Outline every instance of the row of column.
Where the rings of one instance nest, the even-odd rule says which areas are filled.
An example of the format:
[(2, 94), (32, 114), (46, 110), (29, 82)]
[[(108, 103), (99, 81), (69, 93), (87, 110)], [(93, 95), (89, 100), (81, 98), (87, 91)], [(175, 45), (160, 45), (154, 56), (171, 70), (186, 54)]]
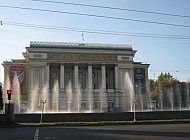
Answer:
[[(115, 88), (117, 92), (119, 88), (119, 84), (118, 77), (120, 80), (120, 89), (123, 89), (123, 84), (122, 86), (123, 80), (123, 69), (119, 69), (119, 74), (118, 72), (118, 68), (119, 67), (115, 66)], [(46, 70), (46, 75), (44, 75), (44, 68), (41, 69), (42, 73), (41, 80), (41, 84), (44, 85), (44, 83), (49, 83), (49, 65), (46, 65), (45, 72)], [(64, 65), (61, 65), (60, 70), (60, 89), (63, 90), (64, 90), (64, 81), (65, 77), (64, 72)], [(103, 83), (102, 85), (102, 89), (106, 89), (106, 74), (105, 67), (106, 66), (102, 65), (101, 70), (102, 77), (101, 82)], [(92, 65), (89, 65), (88, 68), (88, 89), (91, 90), (92, 90)], [(74, 68), (74, 78), (75, 76), (74, 83), (75, 84), (74, 86), (76, 90), (78, 87), (78, 65), (75, 65)], [(30, 87), (33, 88), (34, 86), (34, 70), (35, 70), (32, 66), (30, 69), (30, 77), (31, 83)], [(131, 71), (130, 70), (129, 73), (131, 79), (132, 75)], [(45, 80), (44, 76), (45, 78), (46, 76), (46, 82)]]
[[(104, 92), (103, 96), (102, 94), (102, 99), (104, 104), (101, 106), (106, 109), (108, 108), (107, 99), (107, 92), (105, 91), (106, 89), (106, 70), (105, 65), (102, 65), (101, 70), (101, 76), (102, 74), (101, 78), (102, 86), (101, 88)], [(91, 99), (93, 98), (92, 91), (92, 65), (88, 65), (88, 87), (89, 95), (88, 95)], [(118, 91), (119, 87), (118, 78), (118, 68), (116, 65), (115, 70), (115, 81), (116, 97), (116, 101), (115, 99), (116, 104), (116, 108), (119, 108), (119, 102)], [(77, 92), (78, 86), (78, 65), (75, 65), (74, 68), (74, 84), (75, 92)], [(63, 90), (64, 90), (64, 65), (62, 64), (60, 68), (60, 89)]]
[[(100, 88), (105, 89), (106, 89), (106, 74), (105, 65), (102, 65), (101, 69), (101, 73), (102, 77), (101, 76), (102, 87)], [(92, 90), (92, 65), (88, 65), (88, 90)], [(78, 87), (78, 78), (79, 80), (78, 73), (78, 65), (75, 65), (74, 68), (74, 85), (75, 91)], [(60, 68), (60, 88), (63, 89), (64, 89), (64, 65), (61, 65)], [(115, 67), (115, 87), (116, 89), (120, 88), (118, 86), (118, 67)], [(47, 67), (49, 67), (48, 65)]]
[[(115, 97), (116, 108), (120, 107), (119, 106), (119, 99), (118, 95), (119, 89), (119, 82), (118, 77), (120, 80), (120, 89), (123, 89), (123, 69), (119, 69), (118, 66), (115, 66), (114, 68), (115, 78), (115, 82), (116, 98)], [(64, 72), (65, 74), (65, 68), (64, 64), (61, 64), (60, 69), (60, 91), (63, 92), (64, 90), (64, 81), (65, 77)], [(106, 91), (106, 70), (105, 65), (102, 65), (101, 68), (101, 74), (102, 90)], [(42, 68), (42, 79), (41, 81), (43, 82), (42, 85), (43, 86), (45, 82), (48, 85), (49, 83), (49, 65), (46, 65), (45, 70), (46, 72), (46, 76), (44, 73), (44, 68)], [(88, 65), (88, 89), (89, 93), (92, 93), (92, 65)], [(78, 88), (78, 70), (79, 70), (78, 65), (75, 65), (74, 68), (74, 87), (75, 93)], [(31, 90), (33, 86), (34, 88), (34, 69), (32, 66), (30, 70), (31, 82), (31, 86), (30, 84)], [(107, 103), (107, 93), (105, 92), (106, 93), (102, 100), (103, 100)], [(130, 75), (130, 79), (132, 76), (132, 71), (130, 71), (129, 73)], [(105, 104), (102, 106), (107, 107), (107, 104)], [(46, 77), (46, 82), (44, 79), (44, 77)]]

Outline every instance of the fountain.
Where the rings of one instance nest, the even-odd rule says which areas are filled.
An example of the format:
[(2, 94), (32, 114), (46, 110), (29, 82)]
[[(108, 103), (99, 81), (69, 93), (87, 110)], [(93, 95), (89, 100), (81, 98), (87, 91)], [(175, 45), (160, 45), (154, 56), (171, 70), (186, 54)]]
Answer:
[[(31, 90), (31, 91), (28, 95), (28, 100), (27, 111), (24, 112), (31, 113), (40, 113), (42, 105), (41, 101), (47, 101), (44, 105), (44, 113), (74, 113), (91, 112), (89, 113), (98, 112), (107, 112), (108, 106), (108, 97), (106, 89), (102, 88), (106, 86), (101, 84), (99, 86), (99, 94), (93, 94), (93, 89), (81, 89), (80, 85), (74, 92), (73, 87), (70, 80), (68, 83), (64, 91), (60, 92), (59, 84), (58, 80), (55, 80), (52, 90), (49, 90), (49, 86), (46, 82), (43, 86), (40, 83), (35, 85)], [(123, 86), (123, 92), (119, 94), (120, 101), (119, 106), (123, 112), (133, 112), (136, 105), (136, 111), (154, 111), (151, 107), (146, 110), (146, 106), (149, 100), (150, 101), (149, 105), (152, 105), (152, 100), (148, 95), (147, 102), (140, 88), (133, 85), (133, 82), (130, 75), (129, 71), (124, 71)], [(190, 109), (190, 102), (189, 83), (186, 83), (184, 87), (185, 87), (185, 92), (183, 96), (182, 91), (178, 84), (172, 85), (168, 88), (166, 95), (162, 90), (158, 90), (157, 108), (155, 106), (154, 110), (155, 112), (155, 108), (160, 110), (161, 111), (169, 110), (173, 111), (185, 109)], [(10, 83), (10, 79), (8, 75), (5, 82), (4, 92), (8, 89), (12, 89), (12, 100), (11, 102), (15, 104), (15, 113), (17, 114), (21, 113), (21, 103), (20, 84), (18, 75), (15, 72), (13, 78), (11, 85)], [(4, 100), (8, 97), (4, 94)], [(96, 100), (94, 102), (94, 95), (95, 97)], [(182, 100), (186, 100), (184, 101), (182, 105)], [(94, 109), (96, 105), (96, 111)], [(148, 89), (148, 93), (150, 92)]]
[(185, 99), (185, 104), (187, 109), (190, 109), (190, 93), (189, 86), (189, 82), (187, 82), (185, 86), (185, 97), (186, 101)]
[(73, 94), (72, 89), (71, 82), (70, 80), (66, 88), (66, 97), (67, 101), (66, 99), (67, 103), (67, 112), (71, 112), (73, 110), (71, 109), (73, 98)]
[(48, 84), (46, 83), (42, 89), (41, 98), (41, 103), (42, 101), (46, 101), (46, 102), (44, 106), (44, 112), (48, 112), (50, 107), (49, 108), (50, 104), (49, 106), (50, 102), (50, 98), (49, 93)]
[(159, 102), (160, 110), (163, 111), (163, 92), (159, 89), (158, 93), (159, 97)]
[(100, 112), (104, 112), (104, 108), (107, 107), (107, 102), (106, 104), (107, 100), (107, 99), (105, 91), (102, 87), (101, 85), (100, 87), (99, 97), (100, 103)]
[(81, 88), (82, 87), (78, 86), (77, 93), (77, 112), (80, 113), (81, 103)]
[(125, 111), (129, 111), (129, 107), (127, 106), (130, 106), (130, 110), (132, 113), (133, 109), (133, 103), (135, 99), (136, 101), (136, 97), (134, 91), (134, 87), (131, 79), (129, 75), (129, 73), (127, 70), (124, 75), (124, 86), (125, 84), (124, 89), (122, 101), (122, 104), (124, 104), (123, 109), (121, 110)]
[(174, 111), (174, 102), (173, 89), (171, 85), (169, 89), (168, 88), (168, 93), (167, 94), (169, 99), (171, 110), (172, 111)]
[(52, 104), (51, 108), (52, 112), (59, 112), (59, 83), (57, 79), (56, 81), (55, 79), (54, 84), (51, 95), (52, 99), (52, 100), (51, 104), (52, 102), (51, 106)]
[(92, 90), (88, 90), (88, 106), (89, 112), (93, 112), (93, 91)]
[(19, 76), (15, 73), (13, 80), (13, 86), (12, 90), (14, 94), (13, 95), (13, 101), (15, 104), (15, 111), (18, 111), (14, 113), (20, 113), (21, 99), (21, 94), (20, 83), (18, 77)]
[(176, 85), (177, 98), (177, 102), (179, 110), (181, 111), (182, 109), (181, 99), (182, 99), (180, 91), (179, 84)]

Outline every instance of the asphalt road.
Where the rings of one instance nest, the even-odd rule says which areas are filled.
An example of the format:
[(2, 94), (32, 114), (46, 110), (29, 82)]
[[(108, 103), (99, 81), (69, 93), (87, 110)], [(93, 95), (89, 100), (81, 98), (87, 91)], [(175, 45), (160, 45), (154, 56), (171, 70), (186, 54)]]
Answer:
[(166, 139), (179, 140), (190, 140), (190, 124), (160, 124), (154, 125), (150, 124), (152, 125), (131, 125), (109, 126), (94, 126), (72, 127), (39, 127), (35, 126), (31, 127), (5, 127), (1, 127), (0, 130), (0, 140), (129, 140), (162, 140)]

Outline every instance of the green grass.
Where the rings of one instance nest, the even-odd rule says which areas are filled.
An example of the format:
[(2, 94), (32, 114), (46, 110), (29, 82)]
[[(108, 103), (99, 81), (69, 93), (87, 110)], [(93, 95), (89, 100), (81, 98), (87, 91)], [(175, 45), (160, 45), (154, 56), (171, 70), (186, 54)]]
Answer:
[(56, 125), (60, 126), (58, 125), (65, 126), (88, 126), (109, 125), (125, 125), (142, 124), (153, 124), (170, 123), (190, 123), (190, 119), (175, 119), (171, 120), (145, 120), (129, 121), (105, 121), (89, 122), (57, 122), (43, 123), (39, 123), (40, 126), (52, 126)]

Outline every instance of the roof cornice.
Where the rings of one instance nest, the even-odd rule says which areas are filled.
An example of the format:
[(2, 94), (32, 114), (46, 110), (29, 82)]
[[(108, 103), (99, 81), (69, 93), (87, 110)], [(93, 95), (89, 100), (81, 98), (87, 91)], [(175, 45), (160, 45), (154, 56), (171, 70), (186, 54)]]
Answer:
[(68, 42), (54, 42), (38, 41), (31, 41), (30, 43), (30, 47), (33, 48), (60, 48), (64, 49), (62, 48), (69, 49), (90, 49), (107, 50), (132, 50), (132, 45), (126, 44), (110, 44), (94, 43), (84, 43)]

